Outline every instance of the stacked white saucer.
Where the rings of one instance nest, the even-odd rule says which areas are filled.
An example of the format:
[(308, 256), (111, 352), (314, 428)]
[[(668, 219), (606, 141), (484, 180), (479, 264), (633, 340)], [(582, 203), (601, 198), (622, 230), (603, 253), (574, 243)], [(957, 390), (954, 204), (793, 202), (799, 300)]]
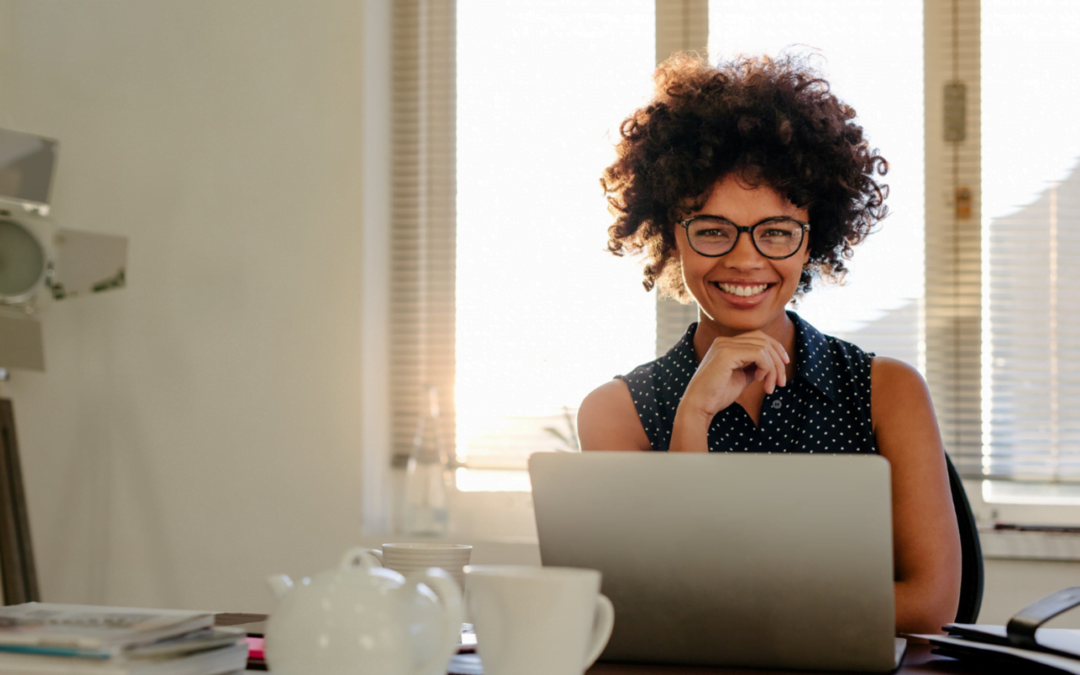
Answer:
[(383, 566), (405, 575), (432, 567), (441, 568), (451, 574), (461, 588), (464, 589), (465, 576), (463, 567), (469, 563), (472, 549), (471, 545), (432, 543), (388, 543), (382, 545), (382, 549), (371, 549), (370, 552), (376, 556)]

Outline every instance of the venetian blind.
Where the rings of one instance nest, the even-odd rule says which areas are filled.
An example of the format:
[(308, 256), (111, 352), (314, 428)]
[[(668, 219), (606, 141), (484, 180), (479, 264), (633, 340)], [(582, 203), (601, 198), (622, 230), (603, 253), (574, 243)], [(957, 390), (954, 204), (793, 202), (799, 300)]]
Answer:
[(453, 387), (454, 383), (455, 209), (455, 2), (451, 0), (393, 0), (392, 72), (391, 227), (390, 351), (391, 433), (396, 467), (410, 452), (419, 416), (427, 405), (427, 387), (437, 387), (442, 439), (455, 438)]
[(935, 406), (945, 447), (963, 474), (978, 474), (981, 463), (981, 391), (982, 267), (980, 105), (980, 0), (928, 1), (924, 3), (925, 109), (925, 374)]
[(988, 313), (984, 342), (984, 442), (977, 474), (985, 477), (1046, 481), (1080, 481), (1080, 418), (1074, 413), (1080, 400), (1080, 259), (1080, 136), (1074, 121), (1077, 96), (1074, 87), (1063, 86), (1058, 64), (1075, 63), (1080, 54), (1074, 35), (1080, 24), (1080, 10), (1072, 0), (983, 0), (984, 57), (983, 182), (986, 187), (985, 217), (988, 275), (983, 304)]

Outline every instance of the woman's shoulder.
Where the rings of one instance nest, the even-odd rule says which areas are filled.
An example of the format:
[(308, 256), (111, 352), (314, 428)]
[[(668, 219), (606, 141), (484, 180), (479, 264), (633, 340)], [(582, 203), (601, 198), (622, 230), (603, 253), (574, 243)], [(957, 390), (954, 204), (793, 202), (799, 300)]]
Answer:
[(904, 400), (913, 397), (921, 398), (929, 396), (926, 383), (922, 375), (916, 368), (901, 360), (883, 356), (873, 356), (871, 368), (871, 377), (873, 397), (876, 405), (879, 401), (884, 405), (893, 403), (892, 399)]
[(651, 449), (659, 439), (660, 427), (673, 418), (680, 398), (696, 368), (693, 346), (693, 339), (697, 324), (690, 325), (680, 340), (664, 355), (638, 366), (629, 372), (599, 386), (586, 397), (579, 409), (579, 433), (584, 447), (590, 447), (590, 439), (595, 441), (591, 449), (610, 449), (614, 443), (620, 449)]
[(617, 377), (601, 385), (588, 394), (579, 406), (577, 424), (582, 450), (650, 450), (651, 445), (640, 420), (628, 383)]
[(869, 399), (874, 428), (884, 416), (901, 413), (904, 409), (914, 405), (925, 406), (929, 400), (929, 393), (924, 379), (918, 370), (904, 361), (865, 350), (853, 343), (836, 337), (823, 334), (803, 319), (799, 318), (800, 328), (803, 333), (802, 343), (806, 344), (809, 352), (815, 355), (818, 362), (814, 369), (820, 380), (832, 380), (842, 373), (847, 373), (845, 379), (854, 384), (856, 392)]

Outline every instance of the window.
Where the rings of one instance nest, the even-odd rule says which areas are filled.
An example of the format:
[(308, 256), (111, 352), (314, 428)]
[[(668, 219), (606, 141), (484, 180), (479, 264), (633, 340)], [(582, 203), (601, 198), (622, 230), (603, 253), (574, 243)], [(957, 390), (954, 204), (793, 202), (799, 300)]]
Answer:
[[(516, 3), (395, 1), (394, 200), (391, 391), (395, 454), (407, 453), (423, 384), (435, 383), (442, 399), (444, 439), (453, 439), (464, 466), (458, 477), (460, 489), (525, 491), (524, 458), (530, 451), (566, 449), (576, 405), (591, 388), (665, 350), (684, 327), (694, 308), (672, 307), (641, 291), (635, 264), (603, 253), (607, 215), (596, 180), (611, 156), (618, 121), (647, 97), (654, 60), (671, 52), (665, 35), (706, 28), (713, 54), (776, 53), (787, 47), (812, 53), (840, 96), (857, 110), (872, 142), (890, 162), (890, 217), (857, 250), (845, 288), (818, 285), (798, 310), (822, 330), (919, 367), (930, 385), (947, 450), (967, 478), (986, 479), (983, 494), (992, 501), (1080, 503), (1068, 481), (1080, 478), (1080, 425), (1069, 414), (1080, 400), (1080, 328), (1073, 279), (1080, 241), (1077, 204), (1080, 133), (1069, 117), (1075, 87), (1063, 81), (1080, 51), (1072, 37), (1080, 30), (1080, 9), (1070, 0), (979, 0), (866, 2), (862, 0), (644, 0), (523, 0)], [(692, 7), (697, 20), (665, 20)], [(683, 34), (683, 48), (698, 44)]]
[[(459, 489), (528, 489), (523, 467), (529, 452), (577, 449), (573, 422), (579, 402), (595, 387), (653, 357), (656, 301), (641, 288), (639, 269), (631, 262), (605, 253), (609, 217), (598, 181), (602, 169), (613, 160), (619, 122), (650, 94), (655, 25), (653, 1), (518, 0), (511, 3), (459, 0), (457, 7), (457, 110), (456, 439)], [(519, 471), (494, 473), (499, 468)]]
[(983, 253), (986, 264), (983, 281), (983, 356), (982, 453), (979, 472), (988, 477), (1058, 483), (1052, 487), (988, 482), (984, 491), (989, 500), (1080, 503), (1080, 477), (1080, 419), (1074, 414), (1080, 404), (1080, 266), (1080, 131), (1072, 115), (1080, 96), (1070, 78), (1071, 69), (1058, 67), (1080, 61), (1080, 47), (1074, 38), (1080, 29), (1080, 7), (1067, 0), (982, 0), (982, 52)]

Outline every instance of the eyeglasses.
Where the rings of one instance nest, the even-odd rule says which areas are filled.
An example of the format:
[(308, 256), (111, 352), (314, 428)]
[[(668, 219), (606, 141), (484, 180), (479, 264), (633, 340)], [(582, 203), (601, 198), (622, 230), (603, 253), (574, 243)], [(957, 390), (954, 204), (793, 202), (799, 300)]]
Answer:
[(776, 260), (788, 258), (798, 252), (804, 238), (804, 233), (811, 229), (808, 223), (784, 216), (778, 216), (767, 218), (747, 227), (737, 225), (724, 217), (711, 215), (700, 215), (682, 221), (678, 223), (686, 230), (688, 240), (692, 249), (699, 254), (708, 257), (720, 257), (733, 250), (741, 233), (747, 232), (756, 250), (764, 257)]

